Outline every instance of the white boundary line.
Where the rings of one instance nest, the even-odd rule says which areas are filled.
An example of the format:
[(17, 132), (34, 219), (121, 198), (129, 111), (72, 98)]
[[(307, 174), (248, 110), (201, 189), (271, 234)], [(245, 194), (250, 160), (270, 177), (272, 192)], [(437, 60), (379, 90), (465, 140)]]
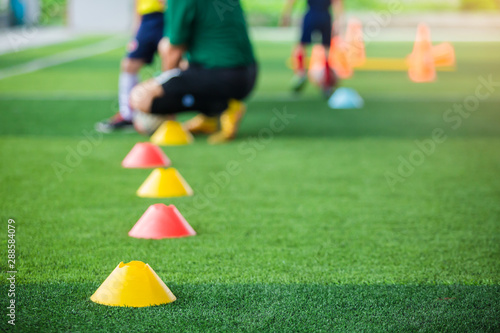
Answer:
[(1, 70), (0, 71), (0, 80), (34, 72), (47, 68), (56, 66), (75, 61), (94, 56), (109, 52), (124, 46), (125, 42), (123, 38), (118, 38), (114, 37), (97, 43), (74, 49), (39, 59), (26, 63), (14, 66)]

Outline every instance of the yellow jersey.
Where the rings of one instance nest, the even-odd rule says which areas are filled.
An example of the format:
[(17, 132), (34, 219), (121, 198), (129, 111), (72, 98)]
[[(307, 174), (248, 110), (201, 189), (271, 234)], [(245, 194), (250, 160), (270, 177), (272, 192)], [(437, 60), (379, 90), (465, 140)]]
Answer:
[(138, 14), (143, 15), (145, 15), (157, 12), (164, 12), (165, 10), (164, 0), (137, 0), (137, 10)]

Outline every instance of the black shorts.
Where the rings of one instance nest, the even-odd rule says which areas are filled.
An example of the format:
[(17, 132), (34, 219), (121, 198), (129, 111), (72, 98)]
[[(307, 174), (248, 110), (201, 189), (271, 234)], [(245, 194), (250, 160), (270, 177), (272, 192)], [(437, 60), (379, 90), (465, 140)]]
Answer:
[(147, 64), (151, 64), (158, 49), (158, 44), (163, 37), (164, 21), (164, 13), (150, 13), (152, 14), (147, 14), (142, 17), (142, 21), (136, 36), (134, 40), (129, 43), (127, 57), (133, 59), (143, 60)]
[(243, 100), (250, 94), (255, 85), (258, 71), (256, 64), (243, 67), (231, 68), (218, 68), (210, 69), (194, 64), (190, 64), (190, 67), (186, 71), (174, 70), (166, 72), (156, 79), (162, 85), (164, 92), (164, 96), (154, 99), (151, 112), (155, 114), (174, 114), (189, 111), (197, 111), (209, 116), (214, 116), (219, 115), (226, 110), (230, 99)]
[(332, 32), (332, 27), (331, 16), (328, 11), (309, 10), (305, 16), (303, 22), (302, 30), (301, 43), (305, 45), (308, 45), (312, 43), (312, 36), (314, 32), (320, 32), (322, 39), (322, 43), (325, 47), (329, 47), (331, 42)]

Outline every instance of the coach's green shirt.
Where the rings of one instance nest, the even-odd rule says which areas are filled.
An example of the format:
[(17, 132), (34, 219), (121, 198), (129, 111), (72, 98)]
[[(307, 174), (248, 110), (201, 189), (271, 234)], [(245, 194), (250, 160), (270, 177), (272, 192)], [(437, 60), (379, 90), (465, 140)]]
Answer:
[(249, 38), (245, 18), (239, 0), (168, 0), (168, 28), (171, 45), (187, 45), (188, 61), (210, 68), (219, 68), (236, 67), (249, 65), (255, 62), (253, 50)]
[(169, 32), (168, 17), (168, 11), (165, 11), (164, 14), (164, 31), (163, 35), (164, 37), (168, 37), (169, 36)]

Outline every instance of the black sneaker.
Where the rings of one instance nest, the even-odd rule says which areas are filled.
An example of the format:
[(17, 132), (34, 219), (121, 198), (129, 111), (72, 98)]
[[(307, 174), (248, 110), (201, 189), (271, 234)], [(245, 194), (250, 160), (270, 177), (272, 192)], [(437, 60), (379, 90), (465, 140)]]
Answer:
[(132, 121), (125, 120), (118, 112), (116, 115), (109, 119), (95, 124), (95, 130), (102, 133), (109, 133), (113, 132), (118, 131), (130, 132), (135, 131)]
[(297, 93), (301, 92), (304, 88), (307, 82), (307, 75), (305, 74), (301, 75), (297, 74), (293, 77), (292, 82), (292, 90), (296, 93)]

